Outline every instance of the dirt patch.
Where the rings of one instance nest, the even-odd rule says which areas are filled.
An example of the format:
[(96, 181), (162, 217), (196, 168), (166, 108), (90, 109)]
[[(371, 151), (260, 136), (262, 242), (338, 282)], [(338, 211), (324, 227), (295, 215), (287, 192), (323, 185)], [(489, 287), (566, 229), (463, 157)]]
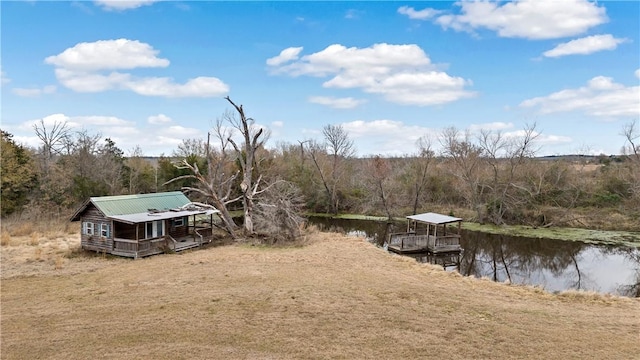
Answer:
[[(361, 239), (317, 232), (308, 238), (305, 246), (272, 248), (247, 244), (218, 247), (172, 255), (160, 255), (138, 260), (95, 257), (68, 257), (63, 267), (55, 270), (55, 263), (35, 269), (23, 258), (34, 255), (4, 252), (12, 246), (3, 246), (1, 349), (3, 359), (21, 359), (152, 358), (156, 359), (207, 358), (251, 359), (310, 358), (373, 358), (396, 359), (445, 357), (456, 359), (482, 358), (564, 358), (568, 359), (601, 358), (632, 359), (640, 352), (640, 300), (574, 292), (552, 295), (537, 288), (513, 286), (465, 277), (403, 257), (388, 254)], [(26, 272), (22, 275), (19, 268), (5, 277), (5, 259)]]

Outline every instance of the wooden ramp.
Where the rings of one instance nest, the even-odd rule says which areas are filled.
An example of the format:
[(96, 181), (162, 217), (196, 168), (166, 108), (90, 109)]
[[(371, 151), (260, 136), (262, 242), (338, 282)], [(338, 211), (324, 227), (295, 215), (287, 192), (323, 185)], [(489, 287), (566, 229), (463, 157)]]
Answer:
[(184, 239), (180, 240), (177, 240), (174, 245), (175, 245), (174, 251), (177, 252), (183, 251), (189, 249), (195, 248), (200, 246), (199, 242), (192, 239)]

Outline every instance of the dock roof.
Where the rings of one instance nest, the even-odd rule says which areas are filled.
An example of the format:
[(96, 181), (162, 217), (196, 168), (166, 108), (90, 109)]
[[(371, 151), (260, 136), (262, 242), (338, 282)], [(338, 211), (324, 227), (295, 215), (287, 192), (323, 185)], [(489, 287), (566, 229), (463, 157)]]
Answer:
[(430, 212), (428, 213), (419, 214), (407, 216), (407, 219), (414, 220), (420, 222), (434, 224), (444, 224), (462, 221), (464, 219), (445, 215)]

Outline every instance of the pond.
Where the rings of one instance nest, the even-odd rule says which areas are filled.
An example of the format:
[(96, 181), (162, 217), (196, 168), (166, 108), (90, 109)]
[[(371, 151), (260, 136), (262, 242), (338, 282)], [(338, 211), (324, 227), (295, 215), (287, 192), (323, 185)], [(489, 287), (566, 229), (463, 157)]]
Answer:
[[(459, 268), (446, 268), (450, 271), (458, 271), (465, 276), (486, 277), (495, 281), (539, 286), (550, 292), (555, 292), (572, 289), (598, 292), (633, 297), (640, 297), (640, 249), (616, 246), (595, 245), (581, 242), (496, 235), (463, 230), (461, 241), (463, 251)], [(360, 236), (383, 248), (389, 233), (406, 231), (406, 223), (390, 223), (367, 220), (350, 220), (312, 217), (308, 220), (323, 230), (341, 232), (349, 235)], [(413, 257), (420, 261), (429, 261), (425, 255), (415, 254)]]

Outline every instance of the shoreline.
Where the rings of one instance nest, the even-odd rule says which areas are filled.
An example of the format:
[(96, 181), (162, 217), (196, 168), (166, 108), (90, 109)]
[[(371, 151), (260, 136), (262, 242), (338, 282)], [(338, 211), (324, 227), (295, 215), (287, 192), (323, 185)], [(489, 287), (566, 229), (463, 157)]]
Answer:
[[(585, 229), (581, 228), (561, 227), (535, 228), (530, 226), (520, 225), (499, 225), (483, 224), (472, 222), (462, 221), (462, 229), (471, 231), (475, 231), (497, 235), (506, 235), (518, 237), (541, 239), (550, 239), (566, 241), (579, 241), (592, 244), (610, 245), (640, 248), (640, 232)], [(312, 213), (305, 216), (308, 216), (349, 220), (378, 221), (386, 222), (389, 218), (385, 217), (353, 214), (341, 214), (337, 215)], [(406, 218), (401, 218), (395, 217), (392, 221), (405, 222)]]

